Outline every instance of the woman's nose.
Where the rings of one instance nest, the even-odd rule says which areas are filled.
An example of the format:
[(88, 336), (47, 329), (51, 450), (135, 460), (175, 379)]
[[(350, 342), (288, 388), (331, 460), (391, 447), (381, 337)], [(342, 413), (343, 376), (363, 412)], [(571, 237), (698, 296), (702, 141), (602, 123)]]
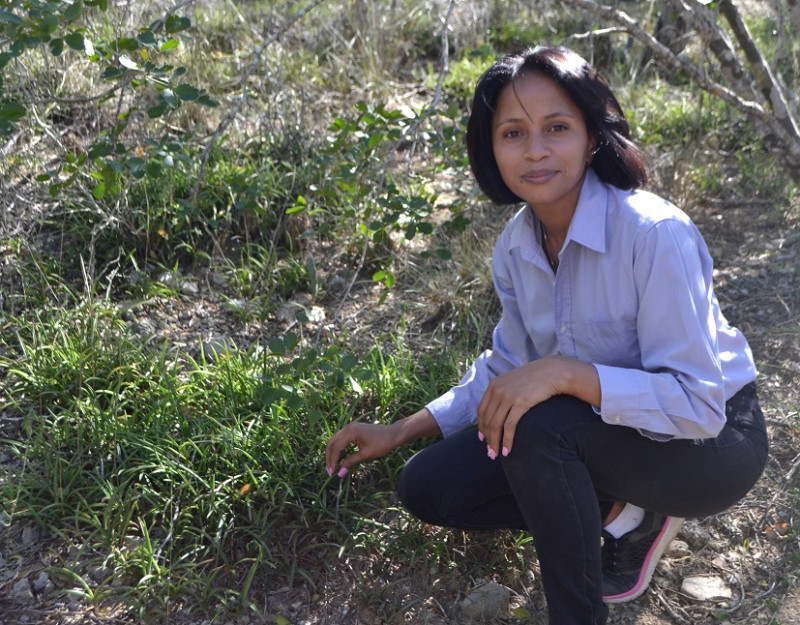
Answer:
[(525, 153), (526, 157), (533, 160), (539, 160), (550, 152), (544, 137), (539, 133), (530, 133), (527, 141)]

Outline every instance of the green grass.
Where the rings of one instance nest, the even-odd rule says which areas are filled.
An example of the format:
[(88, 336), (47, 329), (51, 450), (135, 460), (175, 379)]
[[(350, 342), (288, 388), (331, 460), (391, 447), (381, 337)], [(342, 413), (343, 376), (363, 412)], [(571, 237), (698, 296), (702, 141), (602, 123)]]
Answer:
[[(1, 499), (11, 503), (12, 518), (33, 520), (46, 531), (81, 546), (77, 559), (61, 558), (55, 569), (84, 587), (85, 598), (100, 607), (120, 601), (145, 620), (191, 597), (201, 597), (201, 611), (220, 604), (231, 610), (248, 608), (256, 599), (234, 589), (240, 579), (277, 578), (288, 584), (300, 577), (313, 584), (322, 562), (334, 562), (338, 551), (359, 539), (358, 527), (371, 521), (392, 500), (391, 485), (403, 451), (367, 467), (358, 477), (344, 481), (344, 492), (337, 494), (338, 480), (325, 474), (323, 451), (328, 436), (354, 417), (390, 421), (406, 407), (419, 403), (452, 383), (453, 369), (445, 353), (438, 359), (413, 357), (399, 335), (384, 346), (356, 355), (334, 345), (319, 349), (300, 345), (298, 336), (290, 334), (250, 348), (217, 355), (213, 362), (149, 351), (136, 340), (111, 306), (80, 300), (73, 309), (46, 308), (29, 318), (8, 319), (0, 365), (13, 403), (5, 408), (24, 416), (24, 440), (7, 442), (26, 468), (18, 480), (4, 486)], [(102, 564), (109, 578), (97, 587), (88, 580), (90, 567)]]
[[(188, 69), (181, 79), (203, 88), (222, 103), (216, 110), (185, 103), (162, 118), (148, 119), (147, 112), (161, 91), (132, 82), (122, 96), (80, 102), (46, 102), (45, 86), (62, 95), (96, 95), (111, 86), (82, 51), (27, 56), (3, 75), (3, 95), (41, 100), (36, 120), (26, 117), (0, 187), (3, 194), (0, 248), (0, 412), (23, 420), (22, 432), (0, 442), (15, 458), (4, 465), (0, 499), (15, 524), (37, 524), (58, 542), (50, 573), (61, 588), (98, 606), (159, 623), (190, 603), (198, 613), (226, 618), (262, 609), (264, 591), (299, 582), (315, 590), (347, 563), (359, 602), (389, 622), (401, 622), (415, 599), (401, 594), (397, 571), (460, 594), (480, 575), (527, 576), (533, 560), (529, 537), (509, 532), (489, 538), (425, 526), (400, 511), (392, 489), (403, 462), (419, 444), (366, 464), (341, 482), (326, 475), (322, 455), (329, 435), (352, 418), (385, 422), (409, 413), (450, 386), (488, 341), (499, 313), (490, 285), (489, 258), (496, 233), (510, 214), (481, 201), (467, 172), (463, 134), (472, 88), (494, 56), (525, 45), (560, 41), (589, 27), (585, 15), (565, 14), (554, 4), (457, 2), (449, 30), (450, 67), (438, 112), (428, 110), (441, 69), (443, 4), (400, 0), (387, 10), (379, 3), (323, 3), (267, 47), (248, 81), (248, 99), (200, 169), (206, 139), (241, 95), (239, 80), (258, 46), (289, 19), (297, 5), (276, 2), (216, 3), (200, 0), (192, 29), (181, 33), (178, 48), (157, 53), (158, 59)], [(622, 54), (623, 40), (609, 37), (591, 43), (631, 118), (635, 137), (647, 145), (663, 178), (694, 199), (737, 195), (786, 201), (787, 179), (751, 125), (722, 103), (650, 74), (642, 84), (630, 81), (636, 59)], [(260, 340), (212, 354), (199, 345), (181, 348), (135, 335), (126, 309), (185, 299), (178, 281), (160, 281), (160, 274), (218, 277), (209, 284), (235, 324), (259, 327)], [(416, 326), (388, 307), (381, 330), (332, 323), (323, 333), (299, 320), (288, 335), (275, 328), (275, 310), (292, 301), (337, 308), (340, 287), (360, 267), (357, 312), (384, 302), (369, 288), (375, 280)], [(106, 14), (94, 13), (89, 30), (95, 40), (130, 36), (154, 17), (112, 5)], [(763, 20), (755, 31), (768, 39), (774, 24)], [(111, 130), (124, 119), (128, 124), (113, 146)], [(95, 168), (86, 155), (108, 147)], [(587, 56), (591, 45), (583, 38), (572, 43)], [(65, 183), (53, 198), (46, 185)]]

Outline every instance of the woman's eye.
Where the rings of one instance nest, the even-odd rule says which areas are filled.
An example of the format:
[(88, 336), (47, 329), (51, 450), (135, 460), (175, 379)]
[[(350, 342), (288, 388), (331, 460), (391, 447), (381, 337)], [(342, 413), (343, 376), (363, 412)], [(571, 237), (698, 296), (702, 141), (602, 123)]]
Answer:
[(503, 136), (507, 138), (515, 138), (520, 136), (521, 134), (519, 130), (513, 129), (505, 132)]
[(555, 124), (551, 126), (551, 131), (554, 132), (562, 132), (568, 129), (569, 128), (565, 125), (567, 124), (562, 124), (558, 123), (560, 124)]

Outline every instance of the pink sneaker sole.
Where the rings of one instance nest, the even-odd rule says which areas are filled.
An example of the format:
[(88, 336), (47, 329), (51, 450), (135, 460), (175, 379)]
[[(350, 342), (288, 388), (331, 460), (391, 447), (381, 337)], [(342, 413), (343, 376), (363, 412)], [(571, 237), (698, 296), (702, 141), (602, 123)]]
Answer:
[(610, 604), (630, 601), (640, 596), (647, 588), (652, 578), (655, 569), (661, 557), (672, 540), (678, 533), (684, 522), (684, 518), (668, 517), (667, 521), (648, 552), (635, 585), (628, 591), (615, 595), (603, 597), (604, 602)]

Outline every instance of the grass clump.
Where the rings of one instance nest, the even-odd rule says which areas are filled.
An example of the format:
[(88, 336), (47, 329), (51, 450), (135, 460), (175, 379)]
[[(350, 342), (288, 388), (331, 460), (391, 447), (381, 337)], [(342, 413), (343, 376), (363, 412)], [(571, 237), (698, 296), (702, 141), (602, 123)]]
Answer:
[[(83, 300), (70, 310), (47, 308), (30, 317), (7, 320), (15, 331), (3, 339), (0, 366), (14, 413), (24, 416), (24, 441), (9, 443), (26, 468), (13, 483), (3, 484), (2, 495), (17, 520), (27, 519), (79, 546), (80, 558), (65, 555), (54, 565), (57, 572), (83, 588), (84, 598), (102, 607), (120, 603), (144, 619), (193, 598), (201, 598), (198, 609), (206, 611), (221, 603), (229, 609), (244, 609), (258, 601), (247, 594), (253, 579), (302, 577), (312, 583), (322, 561), (335, 559), (336, 550), (350, 542), (344, 521), (383, 507), (398, 457), (374, 464), (355, 482), (348, 481), (339, 495), (325, 472), (323, 452), (328, 436), (352, 418), (392, 420), (397, 410), (447, 386), (450, 371), (439, 362), (415, 363), (401, 339), (358, 356), (332, 344), (322, 350), (304, 344), (292, 333), (243, 350), (220, 352), (212, 358), (170, 357), (166, 349), (154, 352), (143, 347), (110, 305)], [(90, 582), (96, 566), (102, 566), (107, 578), (99, 585)], [(353, 483), (358, 488), (358, 498), (347, 494)], [(243, 579), (249, 580), (239, 592), (231, 590)]]

